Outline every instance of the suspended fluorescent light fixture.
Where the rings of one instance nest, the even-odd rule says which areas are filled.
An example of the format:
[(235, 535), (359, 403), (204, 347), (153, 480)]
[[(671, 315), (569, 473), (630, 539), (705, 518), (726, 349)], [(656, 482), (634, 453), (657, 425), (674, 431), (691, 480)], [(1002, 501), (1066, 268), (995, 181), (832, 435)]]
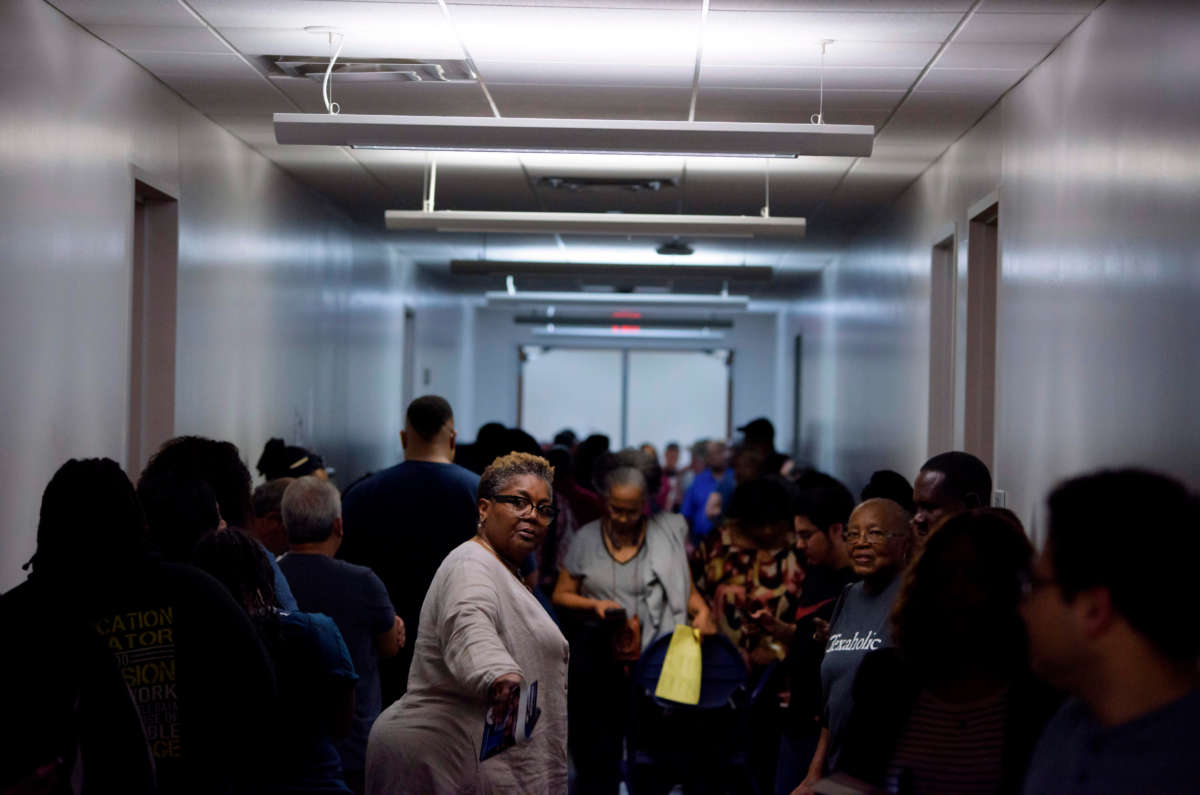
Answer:
[(797, 217), (783, 217), (622, 213), (424, 210), (415, 211), (389, 210), (384, 214), (388, 230), (435, 230), (440, 232), (581, 234), (635, 236), (688, 235), (700, 237), (745, 238), (769, 237), (799, 239), (805, 235), (806, 219)]
[(749, 123), (745, 122), (563, 119), (278, 113), (273, 116), (276, 140), (280, 144), (348, 146), (354, 148), (449, 151), (743, 157), (847, 156), (870, 157), (875, 130), (872, 125)]
[(749, 307), (749, 297), (744, 295), (652, 293), (605, 293), (538, 291), (490, 291), (484, 294), (487, 306), (531, 306), (544, 305), (567, 306), (593, 306), (677, 308), (716, 310), (743, 310)]
[(769, 281), (775, 272), (771, 266), (725, 265), (638, 264), (486, 260), (466, 260), (456, 259), (450, 261), (450, 274), (472, 276), (505, 275), (545, 277), (608, 277), (620, 279), (694, 279), (756, 281)]
[(726, 318), (704, 317), (680, 317), (658, 316), (645, 317), (641, 312), (617, 311), (608, 316), (602, 315), (566, 315), (558, 313), (548, 314), (537, 313), (513, 317), (515, 325), (544, 326), (551, 323), (557, 328), (603, 328), (629, 330), (682, 330), (731, 329), (734, 325), (733, 320)]
[(534, 329), (531, 333), (537, 337), (570, 338), (618, 338), (656, 340), (719, 340), (725, 337), (724, 332), (707, 329), (668, 329), (644, 330), (634, 327), (614, 326), (610, 328), (602, 327), (591, 328), (577, 327), (561, 329), (552, 323), (545, 328)]

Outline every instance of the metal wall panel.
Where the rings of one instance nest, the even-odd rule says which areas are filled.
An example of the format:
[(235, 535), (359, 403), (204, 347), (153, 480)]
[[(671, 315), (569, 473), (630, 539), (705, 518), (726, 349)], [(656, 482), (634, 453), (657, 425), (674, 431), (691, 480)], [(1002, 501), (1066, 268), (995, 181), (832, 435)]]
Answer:
[[(832, 320), (827, 332), (824, 386), (838, 396), (818, 445), (817, 460), (857, 486), (876, 468), (893, 467), (911, 478), (925, 455), (930, 247), (949, 222), (965, 230), (969, 208), (997, 190), (1000, 203), (995, 487), (1008, 491), (1008, 502), (1037, 532), (1043, 497), (1058, 479), (1089, 469), (1133, 463), (1166, 470), (1200, 487), (1200, 415), (1194, 404), (1200, 385), (1200, 156), (1200, 56), (1193, 43), (1200, 38), (1200, 11), (1192, 4), (1111, 0), (1095, 11), (1058, 49), (903, 195), (897, 204), (856, 240), (825, 280), (824, 297)], [(963, 307), (967, 238), (960, 239), (960, 311)]]
[(126, 464), (135, 478), (143, 462), (127, 462), (134, 167), (179, 188), (178, 350), (174, 430), (233, 440), (251, 464), (271, 434), (314, 446), (345, 478), (395, 461), (400, 425), (399, 387), (403, 320), (395, 305), (412, 271), (374, 234), (351, 224), (339, 211), (187, 105), (145, 71), (39, 0), (0, 2), (0, 70), (7, 74), (0, 121), (0, 369), (0, 591), (22, 580), (20, 566), (33, 553), (41, 492), (52, 474), (68, 457), (109, 456)]

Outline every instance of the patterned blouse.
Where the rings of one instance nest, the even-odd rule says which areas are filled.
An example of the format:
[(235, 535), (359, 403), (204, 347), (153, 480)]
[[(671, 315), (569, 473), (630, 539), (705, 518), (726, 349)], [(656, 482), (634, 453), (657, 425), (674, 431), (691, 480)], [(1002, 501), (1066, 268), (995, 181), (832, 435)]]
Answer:
[(712, 532), (696, 550), (698, 567), (696, 587), (711, 605), (719, 630), (731, 639), (747, 657), (757, 647), (767, 648), (779, 658), (784, 656), (786, 650), (765, 633), (749, 615), (765, 609), (780, 620), (791, 621), (799, 604), (804, 572), (794, 546), (789, 543), (778, 549), (763, 550), (737, 544), (727, 527)]

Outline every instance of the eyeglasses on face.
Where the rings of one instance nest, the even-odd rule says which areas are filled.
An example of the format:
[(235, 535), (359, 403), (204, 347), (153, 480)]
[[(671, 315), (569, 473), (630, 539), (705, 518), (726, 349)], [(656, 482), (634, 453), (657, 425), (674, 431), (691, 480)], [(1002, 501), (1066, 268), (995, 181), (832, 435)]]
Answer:
[(525, 516), (531, 513), (535, 513), (541, 519), (547, 522), (552, 521), (559, 513), (558, 509), (550, 503), (536, 504), (528, 498), (521, 495), (508, 495), (503, 494), (492, 497), (493, 501), (511, 505), (518, 516)]
[(876, 544), (881, 543), (886, 540), (889, 536), (901, 536), (905, 534), (901, 533), (890, 533), (881, 529), (876, 528), (872, 528), (864, 532), (857, 530), (852, 530), (848, 529), (843, 532), (843, 539), (848, 543), (854, 543), (864, 536), (869, 543)]

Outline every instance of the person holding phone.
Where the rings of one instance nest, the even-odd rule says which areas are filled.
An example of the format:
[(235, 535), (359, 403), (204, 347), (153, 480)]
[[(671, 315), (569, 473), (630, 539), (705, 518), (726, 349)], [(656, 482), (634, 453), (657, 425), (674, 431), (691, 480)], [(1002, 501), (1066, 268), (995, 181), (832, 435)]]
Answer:
[(568, 551), (553, 594), (554, 606), (564, 609), (572, 644), (570, 723), (572, 757), (578, 772), (578, 793), (616, 793), (619, 785), (621, 756), (631, 700), (630, 669), (653, 640), (674, 630), (675, 624), (689, 624), (710, 635), (717, 631), (708, 606), (692, 584), (685, 547), (687, 524), (679, 514), (662, 513), (647, 517), (644, 510), (649, 492), (643, 474), (633, 467), (619, 467), (608, 475), (605, 492), (606, 516), (580, 528)]

